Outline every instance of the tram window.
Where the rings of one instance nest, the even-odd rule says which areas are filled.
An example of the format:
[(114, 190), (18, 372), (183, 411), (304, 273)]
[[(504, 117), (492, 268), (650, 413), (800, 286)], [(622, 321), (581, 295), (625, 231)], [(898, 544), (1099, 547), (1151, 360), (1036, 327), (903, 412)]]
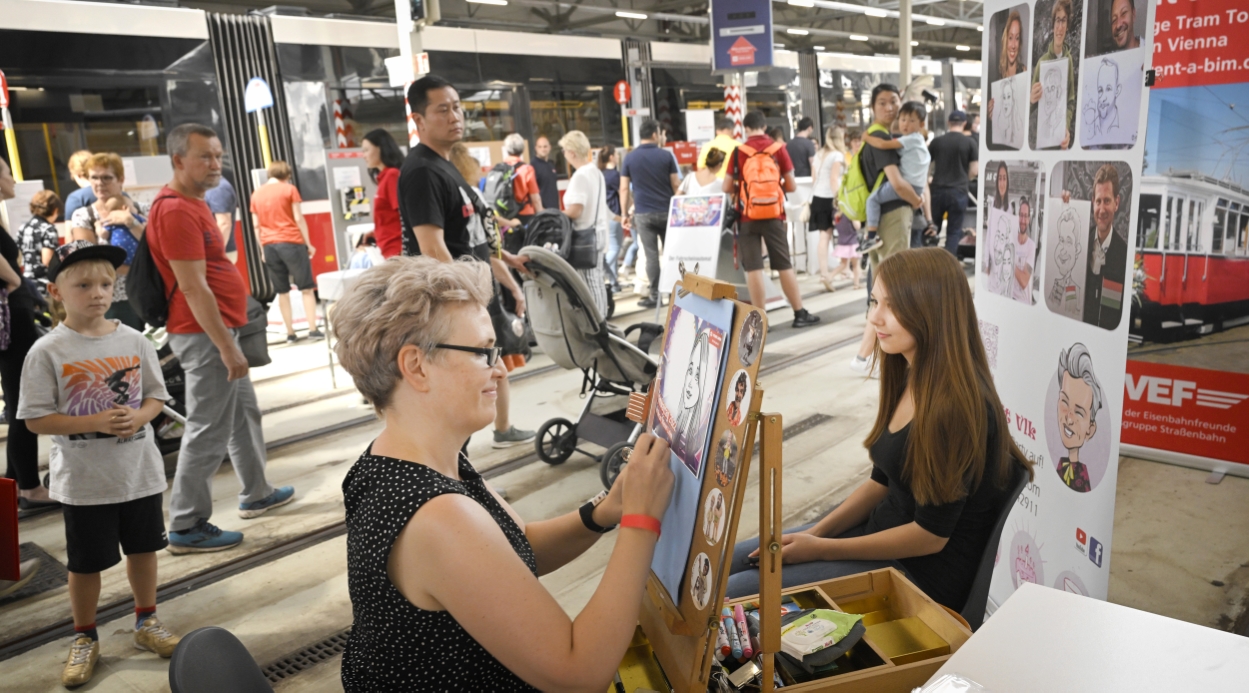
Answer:
[(1143, 194), (1140, 198), (1140, 217), (1138, 227), (1138, 246), (1142, 249), (1156, 249), (1158, 245), (1159, 220), (1161, 203), (1161, 196)]
[(1172, 250), (1182, 250), (1182, 245), (1183, 216), (1184, 200), (1181, 198), (1171, 198), (1168, 203), (1170, 208), (1167, 249)]
[(552, 148), (549, 158), (561, 175), (568, 175), (570, 171), (557, 142), (569, 131), (578, 130), (586, 135), (592, 147), (597, 148), (605, 144), (601, 103), (603, 91), (599, 90), (540, 90), (530, 88), (530, 108), (534, 130), (533, 137), (546, 136)]
[(1228, 212), (1226, 200), (1219, 200), (1218, 205), (1215, 209), (1212, 227), (1211, 246), (1211, 252), (1221, 252), (1223, 247), (1223, 239), (1225, 232)]
[(510, 89), (489, 89), (461, 95), (465, 119), (464, 140), (470, 142), (501, 141), (509, 134), (516, 131), (513, 112), (515, 95), (514, 90)]
[(1195, 200), (1189, 200), (1188, 203), (1185, 245), (1186, 250), (1191, 251), (1200, 250), (1200, 240), (1198, 237), (1198, 222), (1201, 212), (1201, 207)]

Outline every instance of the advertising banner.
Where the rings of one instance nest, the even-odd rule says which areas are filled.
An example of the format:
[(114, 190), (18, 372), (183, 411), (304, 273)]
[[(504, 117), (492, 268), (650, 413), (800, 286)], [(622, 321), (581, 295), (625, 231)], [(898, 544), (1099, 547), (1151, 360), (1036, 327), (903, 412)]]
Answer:
[(661, 258), (661, 270), (659, 282), (659, 293), (671, 293), (673, 286), (685, 270), (708, 277), (716, 277), (720, 250), (726, 195), (718, 193), (709, 195), (674, 196), (670, 203), (664, 247)]
[(981, 334), (1014, 441), (1035, 465), (1035, 480), (1026, 487), (1008, 517), (1000, 540), (988, 608), (991, 613), (1024, 581), (1102, 599), (1107, 595), (1130, 313), (1130, 268), (1134, 254), (1137, 201), (1140, 191), (1149, 90), (1143, 87), (1150, 54), (1152, 3), (1110, 0), (1069, 3), (1064, 0), (1038, 0), (1033, 4), (1000, 0), (985, 4), (984, 55), (988, 135), (983, 141), (975, 294)]
[(1138, 344), (1128, 352), (1127, 406), (1140, 416), (1124, 420), (1123, 441), (1135, 456), (1249, 476), (1249, 442), (1244, 433), (1249, 417), (1243, 395), (1249, 392), (1249, 357), (1239, 345), (1249, 339), (1249, 163), (1244, 106), (1249, 100), (1249, 43), (1242, 38), (1249, 27), (1249, 8), (1243, 0), (1191, 0), (1158, 4), (1153, 62), (1156, 74), (1149, 105), (1145, 135), (1146, 155), (1140, 202), (1131, 331)]
[(773, 66), (773, 41), (772, 0), (711, 0), (712, 73), (744, 71), (752, 71)]

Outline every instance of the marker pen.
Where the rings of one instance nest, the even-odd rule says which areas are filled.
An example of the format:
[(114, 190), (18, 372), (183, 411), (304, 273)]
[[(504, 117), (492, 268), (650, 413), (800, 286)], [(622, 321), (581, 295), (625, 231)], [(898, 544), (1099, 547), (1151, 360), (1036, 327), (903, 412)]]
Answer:
[(736, 628), (731, 611), (727, 607), (723, 609), (722, 621), (722, 625), (727, 635), (730, 645), (732, 657), (736, 660), (742, 659), (742, 651)]
[(753, 651), (750, 642), (749, 634), (742, 606), (739, 604), (734, 607), (734, 621), (738, 630), (738, 634), (743, 656), (748, 659), (752, 657)]
[(725, 628), (722, 619), (717, 636), (717, 657), (722, 661), (731, 652), (731, 648)]

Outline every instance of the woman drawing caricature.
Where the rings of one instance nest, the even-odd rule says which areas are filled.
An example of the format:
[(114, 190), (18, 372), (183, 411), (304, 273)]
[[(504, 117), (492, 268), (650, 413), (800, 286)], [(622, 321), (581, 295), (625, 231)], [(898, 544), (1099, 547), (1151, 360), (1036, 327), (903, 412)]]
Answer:
[(702, 441), (699, 434), (701, 426), (703, 394), (710, 357), (709, 330), (701, 330), (698, 335), (691, 352), (682, 388), (679, 394), (679, 410), (676, 417), (675, 430), (672, 435), (671, 450), (696, 474), (701, 463), (695, 458), (701, 453)]

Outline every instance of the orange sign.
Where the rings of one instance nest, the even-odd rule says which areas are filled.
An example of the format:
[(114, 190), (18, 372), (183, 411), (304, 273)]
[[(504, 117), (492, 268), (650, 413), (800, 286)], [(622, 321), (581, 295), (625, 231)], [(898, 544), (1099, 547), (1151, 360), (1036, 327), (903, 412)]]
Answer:
[(615, 85), (613, 91), (617, 103), (621, 105), (627, 104), (631, 98), (631, 88), (628, 82), (624, 80), (620, 80)]

